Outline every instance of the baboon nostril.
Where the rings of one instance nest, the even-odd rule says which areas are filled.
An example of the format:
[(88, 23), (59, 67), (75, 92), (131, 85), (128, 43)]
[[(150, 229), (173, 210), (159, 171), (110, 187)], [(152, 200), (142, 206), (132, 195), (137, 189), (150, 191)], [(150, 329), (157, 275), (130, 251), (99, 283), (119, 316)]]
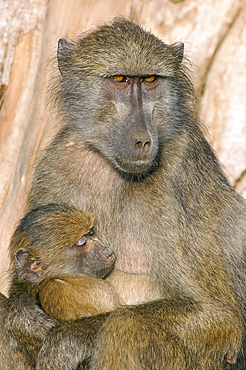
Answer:
[(145, 150), (149, 149), (151, 145), (151, 141), (150, 140), (146, 140), (148, 141), (145, 141), (143, 147)]
[(135, 148), (138, 149), (143, 149), (141, 150), (146, 151), (150, 148), (151, 144), (151, 140), (136, 140), (135, 143)]
[(114, 252), (110, 249), (109, 248), (105, 248), (105, 249), (101, 251), (101, 255), (104, 260), (109, 260), (109, 261), (115, 258)]

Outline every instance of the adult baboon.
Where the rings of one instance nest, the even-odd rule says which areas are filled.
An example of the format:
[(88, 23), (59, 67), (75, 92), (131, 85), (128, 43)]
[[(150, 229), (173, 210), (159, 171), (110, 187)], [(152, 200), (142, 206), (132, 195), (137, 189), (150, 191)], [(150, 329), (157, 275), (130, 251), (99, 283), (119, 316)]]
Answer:
[[(27, 205), (28, 210), (49, 202), (70, 204), (93, 213), (98, 220), (97, 231), (113, 248), (117, 257), (114, 271), (108, 278), (123, 301), (128, 305), (113, 312), (58, 325), (50, 331), (39, 354), (37, 369), (76, 369), (79, 362), (87, 358), (91, 369), (110, 370), (171, 369), (221, 370), (236, 361), (242, 344), (245, 301), (245, 205), (226, 180), (213, 153), (200, 128), (197, 101), (183, 60), (183, 44), (169, 46), (131, 21), (120, 18), (87, 34), (74, 43), (61, 38), (58, 44), (58, 64), (61, 74), (55, 93), (59, 104), (62, 127), (54, 139), (42, 154), (37, 166)], [(31, 321), (35, 315), (34, 309), (29, 313)]]

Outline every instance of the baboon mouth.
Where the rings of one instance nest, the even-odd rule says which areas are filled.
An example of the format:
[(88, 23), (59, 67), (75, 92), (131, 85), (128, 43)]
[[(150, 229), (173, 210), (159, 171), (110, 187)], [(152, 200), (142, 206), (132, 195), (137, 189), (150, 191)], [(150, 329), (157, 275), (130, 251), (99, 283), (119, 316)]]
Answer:
[(153, 164), (152, 161), (148, 160), (128, 161), (118, 160), (120, 159), (115, 158), (116, 160), (117, 167), (120, 171), (124, 173), (135, 174), (146, 174), (151, 169)]

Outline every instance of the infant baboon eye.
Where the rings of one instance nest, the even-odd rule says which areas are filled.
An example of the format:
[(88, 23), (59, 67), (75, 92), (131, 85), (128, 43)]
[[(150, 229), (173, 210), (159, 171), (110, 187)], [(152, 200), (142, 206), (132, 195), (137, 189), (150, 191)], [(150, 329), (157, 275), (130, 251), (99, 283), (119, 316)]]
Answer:
[(112, 77), (115, 82), (126, 82), (128, 81), (128, 77), (127, 77), (123, 75), (117, 75)]
[(82, 236), (84, 237), (80, 238), (76, 244), (78, 246), (82, 246), (86, 244), (87, 238), (86, 236)]
[(147, 83), (151, 83), (156, 81), (157, 77), (154, 75), (150, 76), (148, 76), (144, 77), (142, 81)]

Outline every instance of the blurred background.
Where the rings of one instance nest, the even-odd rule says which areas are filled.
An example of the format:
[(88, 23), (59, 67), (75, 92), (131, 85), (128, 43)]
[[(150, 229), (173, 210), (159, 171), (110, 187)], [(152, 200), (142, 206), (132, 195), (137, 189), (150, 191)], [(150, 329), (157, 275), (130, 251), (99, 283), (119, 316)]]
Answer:
[(40, 151), (51, 139), (57, 129), (55, 114), (51, 112), (49, 107), (50, 95), (49, 88), (53, 78), (58, 72), (55, 61), (58, 38), (65, 37), (74, 40), (85, 31), (119, 15), (123, 15), (132, 19), (168, 43), (184, 41), (185, 45), (185, 55), (191, 62), (192, 77), (201, 99), (201, 114), (206, 130), (206, 135), (219, 159), (230, 182), (242, 196), (246, 197), (246, 0), (96, 0), (9, 0), (0, 0), (0, 291), (7, 294), (8, 247), (11, 236), (18, 220), (23, 214), (24, 206), (32, 175), (32, 167)]

